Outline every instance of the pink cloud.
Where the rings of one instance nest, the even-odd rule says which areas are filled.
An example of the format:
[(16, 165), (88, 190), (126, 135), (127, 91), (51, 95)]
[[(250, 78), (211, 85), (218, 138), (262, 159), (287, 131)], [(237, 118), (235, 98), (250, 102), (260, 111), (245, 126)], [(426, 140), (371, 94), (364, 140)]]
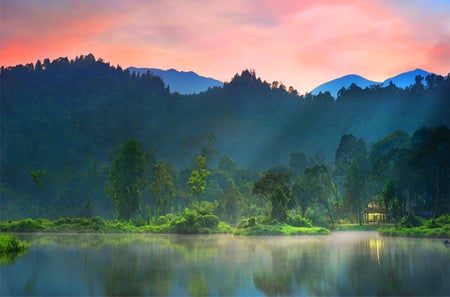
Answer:
[[(350, 73), (357, 73), (374, 80), (381, 80), (396, 73), (419, 67), (440, 73), (447, 73), (449, 68), (449, 58), (450, 22), (441, 8), (428, 8), (416, 1), (405, 3), (400, 6), (385, 0), (369, 1), (340, 1), (248, 0), (212, 1), (208, 0), (188, 1), (169, 0), (161, 1), (76, 1), (1, 2), (3, 12), (0, 29), (0, 58), (3, 65), (32, 62), (45, 57), (74, 56), (91, 52), (107, 61), (127, 67), (132, 65), (191, 70), (227, 81), (235, 74), (245, 68), (255, 68), (258, 75), (269, 81), (278, 80), (298, 88), (300, 92), (306, 92), (326, 80)], [(446, 7), (441, 0), (433, 0)]]

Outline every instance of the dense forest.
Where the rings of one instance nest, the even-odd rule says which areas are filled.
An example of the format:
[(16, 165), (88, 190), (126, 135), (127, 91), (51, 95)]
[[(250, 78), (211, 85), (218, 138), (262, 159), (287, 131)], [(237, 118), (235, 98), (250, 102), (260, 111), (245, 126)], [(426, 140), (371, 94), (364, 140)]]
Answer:
[(403, 90), (392, 84), (385, 87), (377, 86), (363, 89), (355, 85), (340, 90), (336, 99), (328, 93), (299, 95), (295, 89), (280, 82), (269, 83), (258, 78), (253, 70), (244, 70), (222, 86), (195, 95), (173, 94), (160, 78), (151, 74), (137, 75), (96, 58), (91, 54), (72, 59), (62, 58), (1, 69), (1, 125), (0, 220), (7, 220), (28, 217), (89, 217), (94, 216), (143, 219), (181, 211), (193, 205), (209, 208), (222, 220), (235, 224), (243, 216), (269, 215), (280, 221), (287, 220), (286, 213), (298, 214), (324, 226), (338, 222), (357, 222), (361, 220), (361, 213), (369, 201), (377, 201), (385, 206), (394, 220), (408, 214), (433, 217), (450, 212), (449, 183), (449, 144), (450, 78), (436, 75), (416, 78), (415, 84)]

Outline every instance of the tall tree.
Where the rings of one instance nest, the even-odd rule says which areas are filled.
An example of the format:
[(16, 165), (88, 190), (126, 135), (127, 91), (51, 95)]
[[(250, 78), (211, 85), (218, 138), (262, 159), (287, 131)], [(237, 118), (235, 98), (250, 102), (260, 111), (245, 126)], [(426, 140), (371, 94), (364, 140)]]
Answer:
[(313, 202), (311, 198), (308, 194), (308, 187), (307, 178), (305, 177), (297, 177), (294, 182), (292, 186), (292, 196), (296, 204), (296, 205), (300, 206), (302, 212), (302, 216), (305, 216), (306, 212), (308, 208), (312, 203)]
[(334, 225), (334, 221), (332, 207), (334, 203), (333, 202), (337, 197), (337, 191), (336, 187), (331, 178), (331, 174), (329, 169), (323, 164), (318, 164), (305, 169), (306, 189), (307, 196), (313, 201), (318, 203), (324, 206), (328, 214), (331, 224)]
[(139, 143), (136, 139), (132, 138), (124, 143), (120, 148), (119, 154), (115, 158), (110, 169), (108, 180), (112, 183), (107, 189), (107, 195), (112, 198), (114, 210), (120, 219), (129, 219), (134, 212), (141, 212), (141, 188), (143, 187), (145, 180), (145, 156)]
[(427, 201), (428, 211), (431, 212), (433, 218), (443, 213), (448, 213), (450, 210), (449, 186), (450, 180), (450, 131), (448, 127), (442, 126), (432, 128), (422, 128), (415, 132), (412, 139), (412, 153), (410, 157), (411, 163), (413, 170), (420, 172), (423, 182), (415, 190), (422, 193), (423, 197)]
[(192, 194), (197, 197), (205, 190), (208, 178), (211, 173), (207, 168), (206, 166), (207, 164), (207, 160), (205, 156), (199, 155), (196, 159), (195, 166), (190, 175), (188, 182), (187, 182)]
[(348, 174), (352, 161), (355, 160), (359, 161), (366, 158), (367, 152), (365, 144), (363, 139), (357, 138), (351, 134), (346, 134), (341, 136), (340, 142), (336, 151), (335, 156), (335, 175), (342, 184)]
[(363, 202), (367, 201), (366, 187), (366, 183), (368, 175), (368, 170), (364, 163), (359, 161), (355, 159), (351, 162), (347, 178), (344, 187), (345, 191), (344, 198), (344, 206), (349, 210), (352, 215), (357, 217), (359, 224), (362, 224), (362, 218), (361, 214), (363, 206)]
[(289, 174), (283, 173), (277, 173), (271, 170), (268, 170), (265, 175), (255, 182), (252, 190), (253, 194), (259, 195), (271, 203), (272, 210), (271, 211), (271, 218), (282, 222), (286, 221), (287, 217), (287, 211), (292, 205), (292, 200), (288, 185), (290, 177)]
[(171, 197), (174, 195), (175, 191), (173, 174), (172, 173), (174, 170), (170, 164), (170, 163), (164, 161), (160, 161), (153, 166), (152, 170), (153, 174), (152, 179), (150, 183), (151, 192), (154, 200), (154, 210), (155, 216), (159, 216), (161, 214), (163, 206), (167, 206)]

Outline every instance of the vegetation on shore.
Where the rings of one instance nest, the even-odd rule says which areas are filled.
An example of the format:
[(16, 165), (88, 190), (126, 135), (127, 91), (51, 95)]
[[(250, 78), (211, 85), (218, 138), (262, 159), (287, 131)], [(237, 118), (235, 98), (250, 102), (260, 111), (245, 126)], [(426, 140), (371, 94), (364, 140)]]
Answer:
[(0, 264), (12, 263), (20, 256), (25, 253), (28, 247), (27, 243), (19, 239), (17, 236), (9, 234), (0, 234)]
[[(330, 230), (324, 227), (313, 226), (309, 219), (298, 216), (289, 216), (286, 223), (282, 223), (267, 216), (250, 217), (241, 219), (237, 225), (233, 227), (223, 221), (219, 221), (218, 217), (210, 213), (202, 213), (195, 209), (186, 208), (183, 212), (177, 215), (173, 214), (161, 216), (149, 223), (139, 219), (126, 221), (114, 220), (107, 220), (100, 217), (86, 218), (60, 218), (53, 221), (46, 219), (27, 219), (3, 222), (0, 223), (0, 232), (23, 233), (43, 232), (47, 233), (156, 233), (179, 234), (232, 234), (241, 236), (290, 235), (325, 235), (330, 234)], [(444, 215), (434, 220), (427, 220), (414, 216), (405, 216), (396, 227), (392, 224), (338, 224), (332, 227), (331, 231), (376, 231), (382, 236), (416, 237), (431, 238), (450, 238), (450, 215)], [(0, 234), (0, 254), (15, 250), (19, 251), (26, 250), (26, 243), (22, 242), (12, 235), (6, 234)]]
[(285, 223), (277, 223), (272, 225), (256, 225), (246, 228), (236, 229), (234, 233), (236, 235), (255, 236), (278, 235), (325, 235), (330, 234), (329, 230), (323, 227), (297, 227), (289, 225)]
[(160, 217), (149, 224), (141, 220), (131, 220), (127, 221), (115, 220), (106, 220), (100, 217), (86, 218), (72, 218), (64, 217), (53, 221), (46, 219), (26, 219), (14, 221), (9, 221), (0, 223), (0, 232), (26, 232), (85, 233), (169, 233), (192, 234), (208, 234), (231, 233), (231, 227), (227, 224), (223, 222), (219, 222), (216, 216), (212, 215), (198, 215), (187, 208), (184, 213), (177, 216), (170, 214)]
[(389, 228), (395, 226), (392, 224), (365, 224), (359, 225), (361, 224), (352, 223), (354, 224), (338, 224), (334, 226), (332, 230), (335, 231), (377, 231), (381, 229)]
[(149, 223), (138, 219), (126, 221), (114, 220), (106, 220), (100, 217), (86, 218), (60, 218), (53, 221), (46, 219), (32, 219), (28, 218), (23, 220), (2, 222), (0, 224), (0, 232), (30, 232), (79, 233), (156, 233), (189, 234), (215, 234), (232, 233), (238, 235), (316, 235), (330, 234), (329, 230), (323, 227), (313, 227), (311, 221), (300, 216), (288, 217), (287, 223), (281, 223), (264, 216), (245, 218), (241, 219), (237, 226), (233, 227), (225, 222), (219, 220), (217, 216), (202, 209), (192, 209), (186, 208), (183, 212), (177, 215), (173, 214), (169, 214), (161, 216)]
[(450, 238), (450, 215), (446, 214), (448, 215), (443, 215), (435, 219), (430, 219), (426, 220), (416, 216), (411, 215), (403, 217), (400, 222), (396, 227), (384, 228), (378, 229), (378, 233), (383, 236), (413, 237), (436, 238)]

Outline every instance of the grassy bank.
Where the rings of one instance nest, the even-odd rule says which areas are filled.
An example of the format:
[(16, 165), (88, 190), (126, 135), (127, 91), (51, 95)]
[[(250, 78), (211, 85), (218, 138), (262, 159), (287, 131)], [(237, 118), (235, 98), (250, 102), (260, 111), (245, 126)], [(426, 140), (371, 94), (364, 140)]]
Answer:
[(228, 224), (219, 220), (218, 217), (210, 213), (203, 213), (196, 210), (186, 209), (181, 214), (170, 214), (159, 217), (148, 224), (141, 220), (129, 221), (107, 220), (100, 217), (86, 218), (61, 218), (53, 221), (46, 219), (26, 219), (15, 221), (0, 222), (0, 232), (19, 233), (23, 232), (64, 233), (162, 233), (185, 234), (215, 234), (232, 233), (238, 235), (247, 235), (251, 236), (260, 235), (321, 235), (331, 233), (328, 229), (320, 227), (313, 227), (309, 221), (301, 220), (299, 218), (290, 220), (286, 223), (271, 222), (267, 217), (255, 218), (248, 218), (242, 219), (238, 226), (232, 227)]
[(276, 235), (282, 235), (286, 236), (297, 235), (325, 235), (331, 233), (328, 229), (321, 227), (314, 227), (309, 219), (299, 216), (292, 217), (288, 216), (287, 223), (281, 223), (276, 221), (272, 221), (269, 217), (261, 216), (257, 217), (242, 218), (237, 225), (233, 233), (236, 235), (253, 236)]
[(426, 220), (422, 218), (410, 215), (410, 216), (403, 217), (396, 228), (392, 227), (388, 228), (382, 228), (378, 230), (379, 234), (383, 236), (415, 237), (432, 238), (450, 238), (450, 215), (444, 215), (437, 218), (433, 219)]
[(409, 237), (432, 238), (450, 238), (450, 225), (446, 225), (448, 226), (434, 228), (430, 228), (426, 226), (415, 227), (407, 228), (389, 228), (379, 229), (378, 232), (381, 236), (386, 236)]
[(297, 227), (286, 224), (278, 223), (280, 224), (268, 225), (260, 225), (260, 224), (246, 228), (236, 229), (234, 233), (236, 235), (254, 236), (273, 235), (326, 235), (331, 233), (328, 229), (321, 227)]
[(150, 224), (132, 221), (106, 220), (100, 217), (86, 218), (61, 218), (52, 221), (47, 219), (26, 219), (15, 221), (0, 222), (0, 232), (20, 233), (25, 232), (72, 233), (169, 233), (192, 234), (202, 234), (231, 233), (232, 229), (228, 224), (219, 221), (216, 216), (196, 214), (190, 211), (185, 211), (184, 213), (176, 216), (174, 215), (162, 216)]
[(333, 227), (333, 231), (377, 231), (380, 229), (388, 228), (393, 227), (393, 224), (362, 224), (364, 225), (356, 224), (338, 224)]

